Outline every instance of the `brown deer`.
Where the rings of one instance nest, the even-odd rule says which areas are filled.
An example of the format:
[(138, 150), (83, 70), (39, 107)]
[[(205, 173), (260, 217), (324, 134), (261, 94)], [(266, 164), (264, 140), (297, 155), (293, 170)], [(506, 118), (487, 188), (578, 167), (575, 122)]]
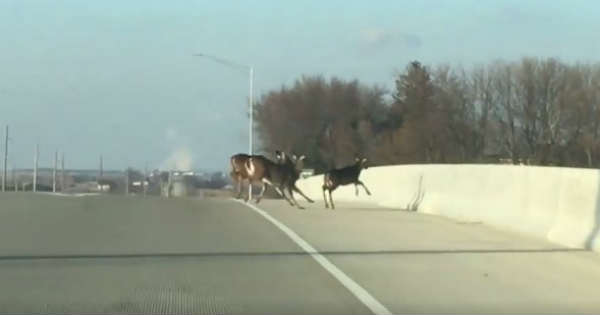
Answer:
[(247, 176), (246, 170), (244, 166), (250, 155), (241, 153), (234, 155), (230, 157), (230, 161), (231, 169), (230, 176), (233, 181), (237, 183), (237, 189), (238, 193), (236, 197), (238, 199), (240, 199), (242, 195), (242, 182), (248, 179), (248, 174)]
[[(236, 197), (238, 199), (240, 199), (242, 195), (242, 185), (243, 181), (248, 181), (248, 175), (246, 170), (245, 165), (249, 158), (253, 156), (256, 157), (260, 157), (265, 158), (261, 155), (251, 155), (240, 153), (230, 156), (230, 163), (231, 167), (230, 176), (233, 181), (237, 183), (237, 189), (238, 193)], [(281, 162), (281, 157), (279, 151), (276, 151), (276, 157), (278, 162)], [(252, 198), (249, 195), (248, 199)]]
[[(303, 209), (294, 198), (293, 191), (295, 191), (302, 195), (307, 201), (314, 202), (298, 189), (295, 184), (299, 176), (305, 157), (303, 156), (298, 157), (294, 155), (290, 158), (285, 153), (277, 151), (278, 162), (274, 162), (262, 156), (253, 156), (248, 159), (245, 165), (247, 175), (251, 182), (260, 182), (262, 186), (261, 191), (255, 202), (259, 203), (263, 196), (268, 186), (272, 186), (276, 192), (293, 206)], [(285, 191), (287, 189), (291, 196), (286, 196)]]
[(283, 152), (276, 152), (279, 163), (287, 164), (289, 168), (294, 170), (294, 171), (289, 178), (287, 183), (285, 185), (292, 200), (299, 208), (303, 209), (298, 203), (295, 199), (293, 192), (297, 192), (310, 203), (314, 203), (314, 201), (304, 194), (296, 185), (297, 180), (300, 178), (300, 174), (303, 170), (305, 157), (304, 155), (297, 157), (294, 153), (291, 158)]
[(340, 169), (334, 169), (330, 170), (324, 174), (324, 183), (322, 187), (325, 204), (325, 208), (329, 208), (326, 193), (327, 190), (329, 193), (329, 198), (331, 205), (331, 209), (336, 209), (332, 198), (332, 192), (338, 187), (343, 185), (354, 184), (355, 186), (355, 192), (358, 196), (358, 185), (362, 186), (368, 195), (372, 195), (369, 190), (359, 178), (361, 171), (368, 168), (366, 165), (367, 159), (365, 158), (356, 158), (354, 164)]

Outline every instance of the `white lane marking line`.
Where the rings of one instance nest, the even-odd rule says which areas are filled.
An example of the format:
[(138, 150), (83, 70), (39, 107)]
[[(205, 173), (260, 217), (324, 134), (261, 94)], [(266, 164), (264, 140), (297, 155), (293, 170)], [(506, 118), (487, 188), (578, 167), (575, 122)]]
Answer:
[(92, 196), (96, 196), (101, 194), (99, 193), (64, 193), (56, 192), (58, 193), (48, 192), (37, 192), (37, 194), (48, 195), (54, 196), (69, 197), (77, 197)]
[(269, 221), (282, 231), (322, 266), (326, 270), (332, 275), (345, 287), (376, 315), (385, 315), (392, 314), (389, 310), (367, 291), (338, 268), (308, 243), (288, 227), (273, 217), (265, 211), (249, 203), (233, 199), (235, 201), (245, 205), (259, 214)]

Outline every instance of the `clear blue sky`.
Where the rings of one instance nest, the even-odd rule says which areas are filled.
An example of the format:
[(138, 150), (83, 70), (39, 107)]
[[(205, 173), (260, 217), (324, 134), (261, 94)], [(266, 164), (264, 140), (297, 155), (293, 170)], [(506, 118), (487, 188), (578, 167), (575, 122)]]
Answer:
[(394, 73), (415, 58), (429, 64), (445, 62), (467, 66), (499, 59), (512, 60), (524, 56), (553, 56), (568, 61), (598, 61), (600, 54), (600, 1), (344, 1), (195, 1), (133, 0), (125, 1), (37, 0), (1, 0), (0, 7), (0, 125), (10, 124), (13, 135), (9, 166), (30, 167), (35, 142), (41, 143), (41, 165), (50, 165), (55, 148), (66, 152), (68, 167), (96, 168), (99, 154), (104, 154), (105, 168), (122, 169), (129, 165), (157, 167), (165, 164), (173, 154), (183, 163), (197, 168), (226, 169), (230, 154), (247, 150), (247, 118), (246, 114), (247, 78), (243, 73), (191, 55), (196, 52), (203, 52), (255, 65), (256, 71), (256, 94), (291, 83), (302, 74), (323, 74), (392, 87)]

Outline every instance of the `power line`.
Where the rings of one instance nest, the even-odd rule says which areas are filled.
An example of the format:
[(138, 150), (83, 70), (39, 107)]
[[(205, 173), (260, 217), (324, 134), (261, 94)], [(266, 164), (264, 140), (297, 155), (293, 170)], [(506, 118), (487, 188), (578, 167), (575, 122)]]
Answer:
[(236, 63), (232, 61), (226, 60), (215, 56), (204, 54), (198, 53), (200, 54), (194, 54), (194, 56), (198, 56), (207, 58), (212, 60), (223, 65), (225, 65), (242, 71), (245, 73), (247, 72), (249, 68), (252, 68), (250, 66)]

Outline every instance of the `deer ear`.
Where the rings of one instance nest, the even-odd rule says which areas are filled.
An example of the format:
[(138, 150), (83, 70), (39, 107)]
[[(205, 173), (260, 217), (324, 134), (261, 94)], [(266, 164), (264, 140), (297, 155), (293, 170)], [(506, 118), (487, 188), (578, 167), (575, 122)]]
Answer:
[(296, 160), (298, 159), (296, 155), (294, 154), (293, 153), (292, 157), (295, 161)]
[(363, 163), (367, 162), (367, 158), (363, 158), (362, 160), (362, 164)]
[(360, 158), (356, 157), (355, 160), (357, 162), (361, 161), (360, 160)]
[(301, 155), (299, 158), (299, 160), (304, 160), (306, 158), (305, 155)]

